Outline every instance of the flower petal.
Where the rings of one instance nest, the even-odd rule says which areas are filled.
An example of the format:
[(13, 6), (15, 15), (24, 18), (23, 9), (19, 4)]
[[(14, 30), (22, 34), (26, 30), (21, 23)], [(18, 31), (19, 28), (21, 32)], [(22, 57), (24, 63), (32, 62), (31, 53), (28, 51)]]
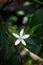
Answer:
[(23, 28), (20, 32), (20, 36), (23, 36), (24, 29)]
[(25, 39), (29, 37), (30, 35), (27, 34), (23, 36), (23, 39)]
[(18, 45), (20, 42), (19, 38), (17, 41), (16, 39), (15, 45)]
[(26, 44), (24, 40), (21, 40), (22, 44), (26, 46)]
[(14, 37), (15, 36), (17, 38), (19, 38), (19, 35), (14, 33), (12, 33)]

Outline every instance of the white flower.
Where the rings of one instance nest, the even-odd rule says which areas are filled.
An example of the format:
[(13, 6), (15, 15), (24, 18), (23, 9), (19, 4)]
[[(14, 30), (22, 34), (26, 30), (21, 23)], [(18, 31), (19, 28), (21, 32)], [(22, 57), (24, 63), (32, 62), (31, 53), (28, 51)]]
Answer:
[(18, 45), (21, 41), (22, 44), (26, 46), (26, 42), (23, 40), (29, 37), (31, 35), (27, 34), (23, 35), (24, 30), (23, 28), (20, 32), (20, 35), (13, 33), (12, 32), (13, 36), (14, 36), (18, 39), (15, 41), (15, 45)]

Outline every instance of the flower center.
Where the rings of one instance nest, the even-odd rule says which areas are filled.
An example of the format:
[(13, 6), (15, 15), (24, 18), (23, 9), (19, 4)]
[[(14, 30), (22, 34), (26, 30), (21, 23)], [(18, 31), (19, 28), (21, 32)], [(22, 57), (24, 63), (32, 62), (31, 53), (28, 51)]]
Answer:
[(21, 40), (24, 38), (21, 36), (18, 38)]

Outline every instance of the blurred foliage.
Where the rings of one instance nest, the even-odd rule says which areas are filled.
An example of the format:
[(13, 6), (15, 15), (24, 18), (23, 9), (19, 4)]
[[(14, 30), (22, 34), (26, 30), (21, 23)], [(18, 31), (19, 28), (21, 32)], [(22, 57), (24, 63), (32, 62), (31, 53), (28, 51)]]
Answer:
[[(20, 45), (16, 46), (14, 45), (16, 38), (15, 40), (15, 36), (14, 38), (10, 32), (9, 32), (8, 28), (11, 28), (11, 31), (15, 33), (19, 34), (19, 31), (23, 28), (25, 31), (25, 33), (30, 34), (30, 37), (25, 40), (27, 45), (23, 47), (27, 47), (26, 48), (40, 57), (43, 58), (43, 1), (41, 0), (26, 0), (28, 1), (25, 0), (21, 1), (23, 0), (18, 1), (20, 0), (16, 1), (15, 1), (8, 3), (2, 4), (4, 3), (0, 3), (0, 65), (11, 65), (9, 64), (14, 65), (35, 65), (32, 63), (33, 61), (30, 56), (29, 53), (26, 52), (26, 53), (23, 51), (22, 53), (22, 50), (24, 50), (22, 47), (24, 45)], [(20, 56), (21, 53), (25, 55)], [(15, 4), (16, 2), (16, 6)]]

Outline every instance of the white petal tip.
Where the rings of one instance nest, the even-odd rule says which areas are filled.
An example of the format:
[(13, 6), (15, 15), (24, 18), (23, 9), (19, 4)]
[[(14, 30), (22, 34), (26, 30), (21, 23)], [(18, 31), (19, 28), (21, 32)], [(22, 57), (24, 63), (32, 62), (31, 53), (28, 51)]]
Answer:
[(24, 46), (26, 46), (26, 44), (24, 40), (21, 41)]
[(22, 36), (24, 31), (24, 29), (21, 29), (20, 34), (20, 36)]
[(30, 36), (29, 34), (27, 38)]
[(17, 46), (17, 44), (13, 44), (16, 46)]
[(30, 35), (27, 34), (23, 36), (23, 39), (25, 39), (29, 37)]
[(17, 46), (20, 42), (19, 38), (17, 41), (16, 39), (15, 46)]
[(13, 45), (18, 46), (19, 44), (14, 43), (16, 44)]
[(12, 33), (14, 37), (19, 38), (19, 35), (14, 33)]
[(26, 46), (26, 45), (27, 44), (23, 45)]
[(26, 46), (26, 44), (22, 44), (25, 46)]

